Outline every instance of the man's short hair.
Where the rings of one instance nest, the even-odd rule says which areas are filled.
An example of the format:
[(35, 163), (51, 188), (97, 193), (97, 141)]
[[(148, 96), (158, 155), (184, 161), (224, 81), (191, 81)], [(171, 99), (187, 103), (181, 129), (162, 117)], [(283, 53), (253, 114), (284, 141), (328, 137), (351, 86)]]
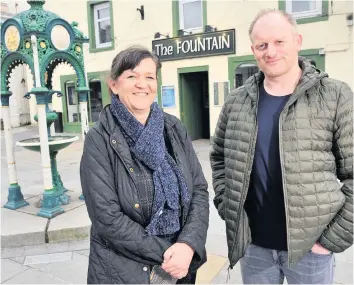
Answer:
[(254, 26), (259, 19), (264, 16), (273, 13), (282, 15), (292, 26), (293, 27), (295, 32), (297, 31), (297, 23), (294, 17), (290, 14), (284, 11), (275, 9), (265, 9), (260, 11), (252, 22), (249, 28), (249, 36), (251, 39), (251, 36)]

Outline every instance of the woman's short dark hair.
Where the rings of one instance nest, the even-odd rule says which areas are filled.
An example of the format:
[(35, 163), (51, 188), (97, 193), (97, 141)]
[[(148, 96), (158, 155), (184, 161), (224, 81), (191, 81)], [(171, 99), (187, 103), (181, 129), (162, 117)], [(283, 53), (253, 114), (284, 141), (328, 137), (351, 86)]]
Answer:
[(161, 63), (158, 57), (154, 53), (143, 47), (137, 46), (132, 46), (118, 53), (116, 57), (113, 59), (111, 67), (110, 76), (111, 79), (116, 80), (123, 72), (127, 70), (131, 70), (138, 66), (143, 59), (151, 58), (155, 62), (156, 66), (156, 76), (161, 67)]

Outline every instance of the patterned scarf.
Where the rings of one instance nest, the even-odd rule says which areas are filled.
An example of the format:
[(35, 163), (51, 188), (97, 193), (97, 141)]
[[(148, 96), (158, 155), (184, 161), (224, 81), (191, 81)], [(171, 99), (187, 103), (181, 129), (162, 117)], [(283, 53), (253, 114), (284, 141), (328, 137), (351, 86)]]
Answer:
[(130, 113), (117, 96), (113, 94), (110, 109), (121, 129), (125, 133), (130, 150), (134, 157), (150, 168), (153, 172), (153, 177), (155, 192), (152, 208), (152, 214), (150, 223), (145, 230), (148, 235), (166, 235), (175, 233), (180, 230), (180, 198), (183, 205), (187, 204), (189, 200), (188, 188), (184, 179), (175, 161), (169, 154), (166, 149), (163, 131), (164, 131), (164, 122), (163, 113), (156, 102), (152, 104), (149, 118), (145, 126), (138, 122), (134, 116)]

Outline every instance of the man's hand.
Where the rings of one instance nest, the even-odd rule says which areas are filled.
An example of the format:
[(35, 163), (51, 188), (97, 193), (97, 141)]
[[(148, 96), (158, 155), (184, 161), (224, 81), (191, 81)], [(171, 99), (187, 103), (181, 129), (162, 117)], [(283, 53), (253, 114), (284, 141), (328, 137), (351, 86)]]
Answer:
[(187, 275), (188, 271), (192, 258), (194, 254), (194, 249), (187, 244), (183, 243), (175, 243), (169, 248), (165, 251), (164, 256), (164, 261), (162, 267), (165, 271), (175, 278), (181, 279)]
[(318, 243), (315, 243), (311, 250), (314, 253), (319, 254), (326, 255), (330, 253), (331, 252)]

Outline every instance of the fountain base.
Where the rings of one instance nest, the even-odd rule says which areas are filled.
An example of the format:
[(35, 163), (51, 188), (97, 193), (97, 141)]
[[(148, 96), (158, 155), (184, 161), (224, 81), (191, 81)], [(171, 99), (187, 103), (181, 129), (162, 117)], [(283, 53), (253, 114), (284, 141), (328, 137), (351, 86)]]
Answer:
[(50, 190), (45, 190), (43, 197), (41, 208), (37, 215), (46, 218), (52, 218), (60, 214), (64, 213), (64, 209), (62, 209), (59, 205), (59, 199), (60, 199), (56, 192), (55, 188), (54, 188)]
[(17, 183), (15, 184), (10, 184), (10, 186), (8, 190), (8, 200), (4, 207), (5, 208), (13, 210), (29, 205), (29, 203), (25, 200), (24, 199), (23, 195), (21, 192), (21, 188)]

